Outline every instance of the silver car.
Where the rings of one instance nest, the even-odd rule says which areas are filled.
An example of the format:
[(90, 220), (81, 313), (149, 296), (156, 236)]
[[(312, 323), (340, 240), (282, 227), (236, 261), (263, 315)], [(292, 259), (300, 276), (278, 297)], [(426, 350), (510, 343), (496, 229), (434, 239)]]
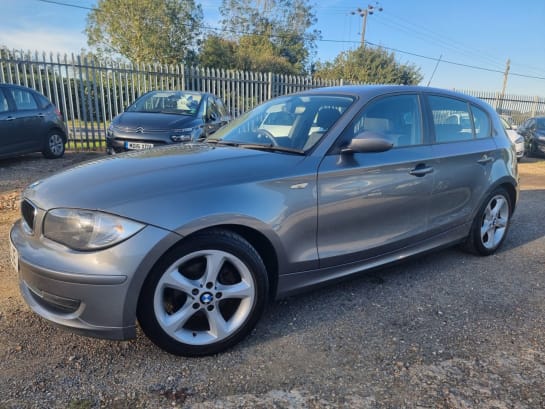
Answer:
[[(79, 166), (30, 185), (22, 194), (22, 218), (11, 229), (12, 261), (19, 274), (21, 291), (29, 307), (42, 317), (87, 335), (123, 340), (135, 336), (136, 320), (150, 340), (173, 354), (193, 356), (217, 353), (240, 342), (254, 327), (268, 299), (286, 295), (440, 247), (460, 243), (480, 256), (494, 253), (504, 241), (519, 194), (516, 155), (496, 113), (482, 101), (458, 93), (422, 87), (354, 86), (311, 90), (270, 100), (221, 129), (204, 143), (177, 145), (130, 153)], [(271, 112), (284, 112), (291, 118), (289, 128), (274, 134), (260, 126)]]

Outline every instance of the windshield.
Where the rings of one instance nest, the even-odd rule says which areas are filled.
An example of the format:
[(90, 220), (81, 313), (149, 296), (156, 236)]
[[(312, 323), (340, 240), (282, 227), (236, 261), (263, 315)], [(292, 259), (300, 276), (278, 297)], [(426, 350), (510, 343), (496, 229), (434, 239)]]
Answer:
[(200, 106), (202, 98), (202, 94), (179, 91), (154, 91), (144, 95), (127, 109), (128, 112), (141, 112), (164, 113), (186, 115), (196, 116)]
[(536, 118), (536, 127), (539, 129), (545, 129), (545, 117), (540, 117), (542, 118)]
[(347, 109), (355, 99), (345, 96), (319, 95), (296, 95), (280, 97), (265, 103), (238, 118), (212, 135), (209, 141), (239, 144), (261, 144), (267, 146), (292, 149), (302, 151), (312, 148)]

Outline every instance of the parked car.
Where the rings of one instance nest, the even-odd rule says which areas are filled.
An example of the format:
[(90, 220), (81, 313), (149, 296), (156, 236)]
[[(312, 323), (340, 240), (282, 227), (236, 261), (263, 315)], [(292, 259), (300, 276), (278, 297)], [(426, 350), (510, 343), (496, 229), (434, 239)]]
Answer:
[(500, 115), (500, 119), (507, 135), (511, 141), (515, 146), (517, 160), (520, 160), (524, 156), (525, 152), (525, 142), (524, 137), (517, 133), (516, 127), (511, 124), (507, 119)]
[(41, 152), (46, 158), (58, 158), (63, 156), (67, 139), (67, 129), (60, 112), (45, 96), (29, 88), (11, 84), (0, 84), (0, 158), (35, 152)]
[[(74, 168), (30, 185), (22, 194), (22, 217), (11, 230), (12, 262), (19, 273), (22, 295), (33, 311), (50, 321), (88, 335), (124, 340), (135, 336), (136, 318), (151, 341), (173, 354), (194, 356), (218, 353), (242, 340), (253, 329), (269, 297), (279, 297), (444, 246), (462, 243), (467, 249), (484, 256), (494, 253), (506, 238), (519, 193), (516, 154), (494, 109), (479, 100), (459, 93), (423, 87), (374, 86), (353, 86), (317, 89), (272, 99), (220, 129), (204, 142), (174, 145), (113, 157)], [(269, 113), (283, 111), (296, 116), (288, 133), (279, 137), (260, 126)], [(469, 130), (446, 120), (453, 114), (470, 117)]]
[(517, 128), (517, 132), (524, 137), (526, 144), (526, 151), (528, 156), (540, 156), (545, 154), (545, 117), (532, 117), (525, 121), (522, 125)]
[(116, 153), (131, 150), (140, 150), (168, 144), (202, 140), (227, 123), (231, 118), (221, 99), (211, 94), (188, 91), (152, 91), (145, 94), (128, 107), (125, 112), (114, 118), (108, 130), (106, 142), (108, 153)]

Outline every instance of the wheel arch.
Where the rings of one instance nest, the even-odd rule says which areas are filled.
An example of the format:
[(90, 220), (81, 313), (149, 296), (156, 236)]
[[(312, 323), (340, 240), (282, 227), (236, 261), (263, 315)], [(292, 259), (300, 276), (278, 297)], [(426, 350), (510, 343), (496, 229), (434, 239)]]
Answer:
[(515, 187), (512, 183), (504, 182), (495, 187), (496, 188), (500, 187), (504, 189), (508, 193), (510, 201), (511, 207), (511, 214), (513, 214), (517, 203), (518, 195), (517, 189)]
[(219, 225), (211, 226), (193, 232), (189, 235), (184, 237), (182, 240), (190, 240), (194, 235), (206, 232), (210, 232), (216, 230), (220, 230), (229, 231), (238, 234), (252, 245), (261, 257), (266, 267), (269, 284), (269, 298), (274, 299), (277, 289), (279, 269), (279, 261), (277, 252), (271, 241), (261, 232), (248, 226), (233, 224), (221, 224)]
[(53, 132), (58, 132), (61, 136), (65, 144), (66, 142), (67, 144), (68, 137), (66, 132), (60, 127), (56, 125), (53, 125), (48, 129), (46, 133), (46, 137)]

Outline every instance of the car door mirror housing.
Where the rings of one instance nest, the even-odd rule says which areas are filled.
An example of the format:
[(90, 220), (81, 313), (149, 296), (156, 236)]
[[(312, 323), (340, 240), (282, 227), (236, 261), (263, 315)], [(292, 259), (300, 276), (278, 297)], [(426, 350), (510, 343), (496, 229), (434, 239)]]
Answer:
[(385, 136), (379, 133), (366, 131), (355, 136), (351, 141), (349, 145), (342, 150), (342, 153), (375, 153), (382, 152), (390, 150), (393, 146), (393, 142)]

